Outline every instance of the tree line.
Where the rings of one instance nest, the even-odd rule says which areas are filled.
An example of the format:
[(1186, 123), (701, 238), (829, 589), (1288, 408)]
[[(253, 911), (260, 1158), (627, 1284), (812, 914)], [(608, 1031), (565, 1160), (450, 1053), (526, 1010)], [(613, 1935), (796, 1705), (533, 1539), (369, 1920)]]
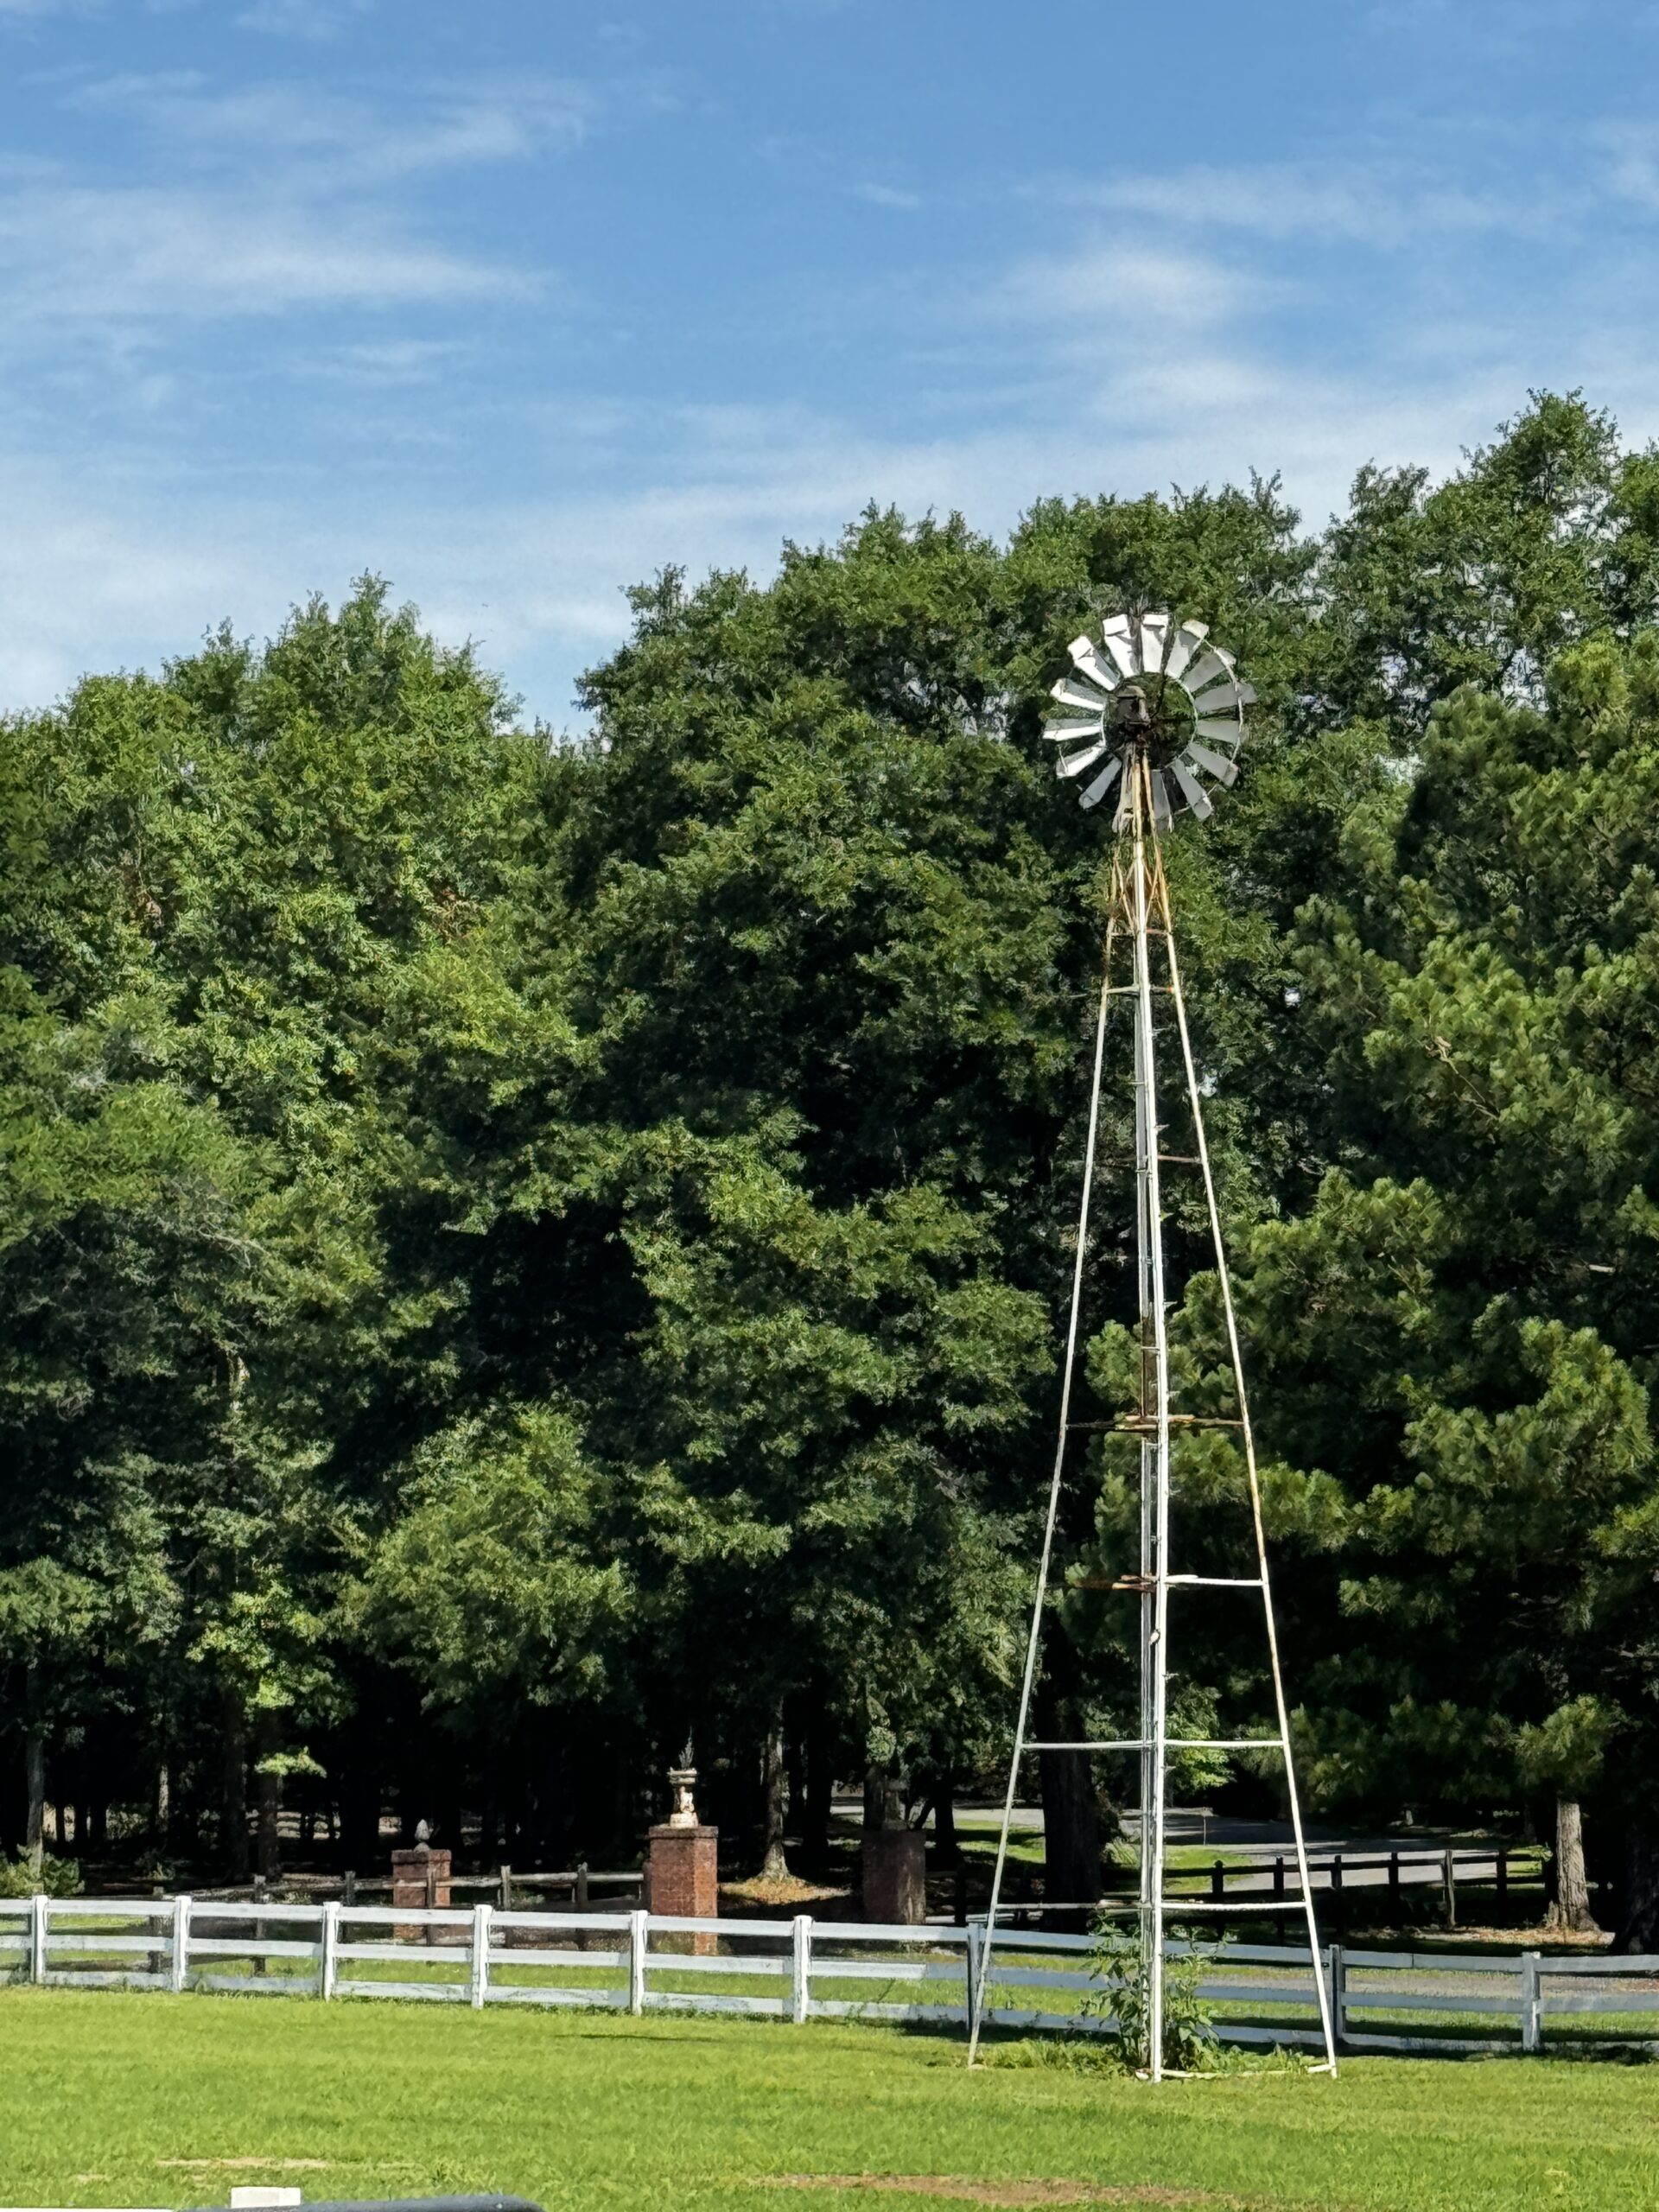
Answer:
[[(1659, 1947), (1659, 1497), (1649, 1404), (1659, 1356), (1659, 463), (1578, 396), (1540, 396), (1448, 480), (1368, 466), (1330, 528), (1307, 533), (1273, 480), (1144, 499), (1039, 499), (1007, 541), (872, 508), (830, 548), (786, 547), (774, 581), (667, 572), (632, 592), (629, 640), (582, 683), (589, 735), (525, 728), (499, 681), (365, 579), (336, 611), (314, 600), (260, 650), (222, 630), (160, 674), (87, 677), (59, 707), (0, 723), (0, 1842), (38, 1856), (43, 1804), (73, 1805), (80, 1846), (236, 1870), (274, 1862), (284, 1804), (366, 1866), (388, 1808), (525, 1863), (631, 1847), (688, 1737), (721, 1827), (775, 1871), (786, 1832), (821, 1853), (836, 1784), (863, 1778), (869, 1821), (961, 1794), (1004, 1756), (1045, 1483), (1106, 888), (1107, 828), (1055, 785), (1039, 724), (1071, 637), (1107, 613), (1167, 605), (1210, 621), (1260, 694), (1244, 775), (1211, 825), (1178, 829), (1168, 855), (1262, 1441), (1287, 1663), (1312, 1802), (1344, 1817), (1530, 1820), (1558, 1838), (1564, 1915), (1581, 1916), (1573, 1835), (1620, 1886), (1624, 1936)], [(1132, 1603), (1084, 1588), (1134, 1563), (1132, 1470), (1100, 1439), (1067, 1507), (1066, 1579), (1046, 1627), (1043, 1733), (1122, 1732), (1135, 1707)], [(1197, 1732), (1249, 1732), (1269, 1711), (1258, 1640), (1220, 1606), (1195, 1613), (1173, 1695)], [(1131, 1395), (1132, 1194), (1107, 1171), (1089, 1269), (1092, 1414)], [(1218, 1406), (1225, 1352), (1198, 1213), (1172, 1192), (1178, 1402)], [(1130, 1777), (1041, 1755), (1052, 1878), (1097, 1883), (1100, 1825)], [(1237, 1450), (1215, 1429), (1178, 1445), (1176, 1510), (1207, 1533), (1243, 1496)], [(1242, 1808), (1272, 1808), (1275, 1783), (1241, 1759), (1180, 1778)], [(1124, 1049), (1101, 1147), (1122, 1155)]]

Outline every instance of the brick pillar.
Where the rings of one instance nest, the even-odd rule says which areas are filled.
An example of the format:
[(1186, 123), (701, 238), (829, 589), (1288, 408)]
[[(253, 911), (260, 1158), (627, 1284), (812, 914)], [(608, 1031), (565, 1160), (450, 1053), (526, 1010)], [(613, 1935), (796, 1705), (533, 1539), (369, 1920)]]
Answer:
[[(417, 1844), (414, 1848), (395, 1850), (391, 1855), (392, 1881), (391, 1904), (406, 1908), (448, 1907), (451, 1902), (452, 1852)], [(395, 1932), (400, 1938), (413, 1939), (425, 1933), (430, 1942), (435, 1931), (423, 1930), (416, 1923), (398, 1926)]]
[[(664, 1823), (650, 1828), (646, 1890), (647, 1907), (653, 1915), (705, 1918), (718, 1915), (718, 1829), (715, 1826)], [(686, 1945), (698, 1956), (715, 1954), (718, 1938), (707, 1932), (687, 1937), (658, 1939), (664, 1947)]]
[(920, 1829), (896, 1828), (867, 1832), (861, 1851), (861, 1908), (866, 1922), (883, 1925), (920, 1924), (925, 1918), (925, 1839)]

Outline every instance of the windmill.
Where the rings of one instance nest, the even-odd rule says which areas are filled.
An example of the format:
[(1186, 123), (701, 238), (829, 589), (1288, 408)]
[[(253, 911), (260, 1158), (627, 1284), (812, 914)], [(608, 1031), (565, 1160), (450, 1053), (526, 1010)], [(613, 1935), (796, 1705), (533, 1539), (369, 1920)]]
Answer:
[[(1105, 956), (1094, 1038), (1091, 1091), (1057, 1439), (1038, 1580), (988, 1913), (973, 1968), (969, 2063), (975, 2063), (999, 1914), (1019, 1769), (1029, 1751), (1138, 1753), (1141, 1821), (1137, 1915), (1146, 1985), (1150, 2075), (1163, 2077), (1166, 1929), (1170, 1914), (1300, 1910), (1305, 1914), (1328, 2071), (1337, 2065), (1330, 2003), (1323, 1977), (1275, 1627), (1253, 1433), (1160, 843), (1178, 811), (1210, 818), (1213, 788), (1231, 786), (1254, 691), (1201, 623), (1155, 613), (1114, 617), (1070, 646), (1075, 673), (1052, 688), (1058, 708), (1044, 734), (1061, 747), (1058, 774), (1079, 780), (1084, 809), (1116, 798)], [(1109, 1586), (1139, 1598), (1140, 1732), (1135, 1738), (1084, 1743), (1040, 1743), (1027, 1734), (1069, 1445), (1086, 1426), (1071, 1420), (1109, 1014), (1115, 996), (1132, 1001), (1140, 1389), (1135, 1412), (1108, 1426), (1140, 1444), (1139, 1568)], [(1167, 1800), (1171, 1753), (1248, 1751), (1282, 1758), (1300, 1891), (1300, 1899), (1173, 1900), (1167, 1892)], [(1171, 1163), (1197, 1168), (1202, 1179), (1231, 1366), (1235, 1412), (1222, 1418), (1172, 1409), (1163, 1238), (1162, 1169)], [(1185, 1604), (1253, 1602), (1260, 1604), (1272, 1684), (1275, 1732), (1231, 1738), (1172, 1738), (1169, 1732), (1170, 1649)], [(1170, 1438), (1206, 1426), (1225, 1427), (1243, 1446), (1254, 1573), (1224, 1577), (1176, 1571), (1171, 1522)], [(1179, 1158), (1162, 1150), (1158, 1078), (1160, 1046), (1175, 1049), (1194, 1144)], [(1128, 981), (1114, 982), (1115, 961), (1128, 944)]]

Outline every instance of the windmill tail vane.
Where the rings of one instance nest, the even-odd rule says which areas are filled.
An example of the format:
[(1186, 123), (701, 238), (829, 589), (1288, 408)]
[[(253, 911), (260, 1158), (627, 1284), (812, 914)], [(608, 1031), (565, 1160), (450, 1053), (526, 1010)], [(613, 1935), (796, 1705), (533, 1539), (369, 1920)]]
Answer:
[[(1020, 1900), (1019, 1911), (1121, 1910), (1138, 1923), (1147, 2029), (1147, 2069), (1155, 2081), (1166, 2075), (1166, 1965), (1170, 1927), (1260, 1911), (1304, 1923), (1318, 2009), (1321, 2070), (1336, 2071), (1332, 2012), (1320, 1955), (1270, 1581), (1254, 1432), (1179, 962), (1160, 835), (1183, 810), (1207, 821), (1217, 790), (1232, 786), (1254, 691), (1202, 622), (1157, 613), (1114, 617), (1069, 648), (1075, 673), (1056, 683), (1046, 737), (1061, 747), (1059, 778), (1080, 780), (1084, 809), (1117, 794), (1109, 919), (1093, 1037), (1092, 1071), (1055, 1452), (990, 1902), (970, 1971), (969, 2065), (976, 2063), (1004, 1889), (1010, 1832), (1022, 1764), (1031, 1751), (1135, 1758), (1140, 1777), (1137, 1892), (1115, 1900)], [(1072, 1587), (1138, 1608), (1138, 1733), (1133, 1738), (1046, 1742), (1029, 1732), (1070, 1450), (1085, 1433), (1105, 1427), (1139, 1444), (1139, 1558), (1115, 1578), (1094, 1576)], [(1121, 1198), (1135, 1212), (1139, 1358), (1138, 1404), (1113, 1422), (1072, 1421), (1072, 1400), (1084, 1307), (1109, 1019), (1117, 1001), (1129, 1001), (1135, 1135), (1132, 1185)], [(1225, 1902), (1170, 1891), (1171, 1758), (1246, 1750), (1281, 1763), (1300, 1890), (1292, 1897), (1263, 1873), (1256, 1887)], [(1233, 1404), (1224, 1412), (1177, 1408), (1171, 1370), (1162, 1181), (1166, 1166), (1198, 1171), (1221, 1294)], [(1170, 1734), (1171, 1647), (1207, 1606), (1225, 1624), (1238, 1606), (1260, 1607), (1267, 1708), (1243, 1718), (1233, 1733), (1205, 1738)], [(1218, 1504), (1173, 1510), (1171, 1435), (1211, 1426), (1228, 1433), (1241, 1452), (1247, 1504), (1233, 1528)], [(1171, 1147), (1160, 1114), (1160, 1071), (1191, 1141)], [(1204, 1571), (1177, 1569), (1178, 1530)], [(1209, 1571), (1232, 1541), (1239, 1572)]]

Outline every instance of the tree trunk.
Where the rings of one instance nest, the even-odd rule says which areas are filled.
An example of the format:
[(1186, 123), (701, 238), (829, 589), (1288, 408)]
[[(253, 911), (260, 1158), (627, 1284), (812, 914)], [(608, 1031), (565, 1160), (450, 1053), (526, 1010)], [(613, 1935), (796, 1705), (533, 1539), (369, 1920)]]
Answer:
[(1040, 1751), (1039, 1760), (1045, 1825), (1046, 1897), (1072, 1904), (1090, 1904), (1101, 1897), (1101, 1834), (1093, 1786), (1090, 1755), (1081, 1751)]
[(626, 1853), (632, 1850), (635, 1844), (632, 1762), (626, 1746), (619, 1744), (613, 1751), (612, 1835), (614, 1847)]
[(762, 1764), (762, 1878), (772, 1880), (785, 1879), (789, 1872), (785, 1853), (786, 1782), (787, 1777), (782, 1707), (780, 1701), (774, 1711), (764, 1743)]
[(829, 1732), (819, 1713), (810, 1724), (806, 1747), (806, 1775), (801, 1826), (804, 1863), (810, 1867), (821, 1867), (828, 1859), (830, 1825), (833, 1814), (834, 1770)]
[(863, 1827), (866, 1832), (880, 1832), (887, 1824), (887, 1808), (890, 1777), (886, 1764), (870, 1762), (865, 1768), (863, 1796)]
[(1619, 1954), (1645, 1955), (1659, 1953), (1659, 1834), (1651, 1828), (1632, 1826), (1626, 1837), (1622, 1910), (1612, 1948)]
[(233, 1882), (241, 1882), (251, 1870), (247, 1821), (245, 1723), (239, 1706), (227, 1694), (225, 1703), (222, 1737), (221, 1853)]
[(45, 1794), (45, 1748), (43, 1733), (32, 1728), (24, 1738), (26, 1806), (24, 1853), (31, 1874), (38, 1883), (43, 1870)]
[[(1046, 1898), (1077, 1905), (1090, 1904), (1100, 1897), (1102, 1841), (1090, 1753), (1067, 1751), (1038, 1753), (1039, 1779), (1044, 1815)], [(1080, 1669), (1074, 1648), (1058, 1624), (1052, 1625), (1045, 1647), (1045, 1671), (1035, 1703), (1038, 1739), (1075, 1741), (1085, 1732), (1077, 1709)]]
[(953, 1777), (949, 1770), (941, 1770), (936, 1774), (933, 1802), (934, 1840), (936, 1861), (939, 1867), (953, 1869), (962, 1863), (962, 1853), (954, 1816)]
[[(283, 1780), (279, 1774), (265, 1774), (262, 1769), (256, 1779), (259, 1789), (259, 1876), (262, 1883), (279, 1883), (283, 1869), (283, 1844), (281, 1840), (281, 1818), (283, 1815)], [(276, 1723), (266, 1716), (259, 1728), (259, 1751), (261, 1761), (276, 1748)]]
[(806, 1796), (805, 1745), (798, 1726), (786, 1732), (785, 1768), (787, 1803), (786, 1826), (793, 1828), (798, 1836), (803, 1828)]
[(153, 1832), (157, 1847), (164, 1851), (169, 1840), (171, 1826), (171, 1777), (168, 1763), (162, 1760), (156, 1771)]
[[(435, 1806), (435, 1840), (451, 1849), (455, 1863), (459, 1863), (464, 1847), (465, 1812), (462, 1777), (457, 1765), (445, 1765), (432, 1796)], [(556, 1853), (556, 1863), (563, 1856)]]
[(378, 1873), (381, 1847), (379, 1827), (378, 1774), (365, 1761), (360, 1740), (353, 1742), (346, 1751), (340, 1782), (340, 1851), (342, 1864), (355, 1870)]
[(1574, 1933), (1589, 1934), (1600, 1932), (1590, 1908), (1583, 1844), (1581, 1810), (1579, 1802), (1560, 1798), (1555, 1802), (1554, 1897), (1548, 1916), (1548, 1925)]

